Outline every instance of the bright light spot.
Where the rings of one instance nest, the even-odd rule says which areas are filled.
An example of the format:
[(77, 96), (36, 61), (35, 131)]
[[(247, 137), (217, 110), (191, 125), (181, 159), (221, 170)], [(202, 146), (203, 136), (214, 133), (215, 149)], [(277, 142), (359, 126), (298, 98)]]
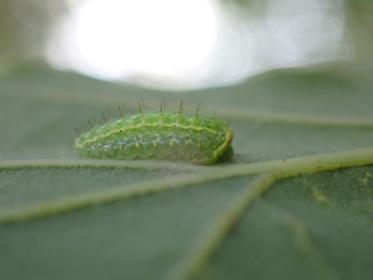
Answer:
[(72, 68), (100, 78), (116, 79), (129, 78), (140, 78), (144, 76), (180, 81), (197, 79), (205, 74), (208, 69), (208, 61), (215, 44), (217, 33), (217, 22), (214, 1), (189, 0), (89, 0), (73, 8), (72, 12), (62, 23), (57, 33), (50, 39), (48, 56), (53, 65), (63, 67)]
[(343, 0), (265, 0), (248, 2), (249, 8), (229, 3), (225, 5), (218, 0), (68, 0), (72, 6), (71, 13), (63, 19), (51, 36), (48, 45), (48, 59), (55, 67), (72, 69), (101, 79), (114, 79), (144, 84), (150, 86), (176, 88), (188, 88), (218, 86), (237, 82), (249, 76), (276, 68), (307, 66), (311, 64), (350, 59), (352, 51), (345, 37), (345, 5)]

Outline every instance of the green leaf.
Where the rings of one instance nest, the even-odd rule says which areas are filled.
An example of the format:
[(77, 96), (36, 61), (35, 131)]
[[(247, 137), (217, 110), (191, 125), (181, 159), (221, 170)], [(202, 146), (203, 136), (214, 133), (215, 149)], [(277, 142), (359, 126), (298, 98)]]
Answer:
[[(92, 80), (73, 73), (55, 71), (41, 65), (23, 65), (0, 75), (0, 279), (371, 279), (373, 272), (373, 137), (372, 84), (365, 69), (363, 74), (349, 65), (331, 65), (300, 70), (293, 69), (272, 71), (230, 87), (184, 92), (153, 90)], [(200, 102), (204, 114), (215, 114), (229, 122), (234, 130), (234, 159), (230, 162), (204, 167), (178, 163), (151, 161), (119, 161), (79, 160), (72, 148), (75, 128), (88, 129), (87, 120), (94, 117), (98, 122), (101, 112), (114, 114), (119, 105), (124, 105), (127, 113), (137, 112), (137, 101), (143, 99), (148, 110), (158, 110), (162, 97), (166, 98), (168, 111), (177, 111), (179, 101), (183, 99), (191, 113)]]

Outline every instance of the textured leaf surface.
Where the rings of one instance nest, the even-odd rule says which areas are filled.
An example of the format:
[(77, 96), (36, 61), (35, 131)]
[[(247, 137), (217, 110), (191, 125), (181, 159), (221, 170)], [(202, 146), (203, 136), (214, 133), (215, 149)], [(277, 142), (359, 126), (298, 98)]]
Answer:
[[(344, 66), (333, 66), (303, 70), (280, 70), (261, 75), (236, 86), (181, 93), (151, 90), (96, 81), (70, 73), (56, 72), (39, 65), (29, 65), (16, 68), (0, 76), (0, 279), (269, 279), (371, 279), (373, 275), (373, 137), (372, 84)], [(235, 154), (234, 161), (215, 166), (204, 167), (164, 162), (79, 161), (72, 148), (75, 128), (88, 129), (87, 118), (101, 118), (100, 113), (117, 115), (116, 108), (124, 103), (127, 113), (137, 112), (137, 103), (142, 97), (149, 110), (157, 110), (163, 97), (168, 101), (167, 111), (176, 111), (181, 98), (191, 113), (200, 102), (204, 114), (215, 114), (229, 122), (235, 133), (234, 144)]]

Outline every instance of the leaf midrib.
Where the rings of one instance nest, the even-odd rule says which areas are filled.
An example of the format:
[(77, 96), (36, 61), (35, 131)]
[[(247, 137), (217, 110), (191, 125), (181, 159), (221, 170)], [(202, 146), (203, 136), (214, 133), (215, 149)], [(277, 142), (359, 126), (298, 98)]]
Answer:
[[(275, 181), (282, 179), (305, 174), (309, 174), (346, 168), (355, 167), (373, 164), (373, 147), (330, 153), (319, 154), (294, 158), (283, 160), (278, 160), (248, 164), (241, 164), (232, 166), (216, 167), (204, 167), (202, 171), (191, 172), (187, 174), (177, 175), (172, 176), (166, 179), (149, 180), (127, 186), (120, 185), (113, 187), (107, 187), (104, 191), (83, 194), (78, 197), (69, 197), (62, 199), (51, 200), (28, 207), (28, 209), (14, 210), (8, 213), (4, 213), (0, 215), (0, 223), (11, 223), (47, 217), (63, 213), (72, 210), (99, 204), (110, 203), (120, 200), (126, 200), (133, 197), (175, 189), (193, 186), (204, 183), (221, 179), (244, 176), (269, 172), (275, 174)], [(0, 169), (9, 169), (18, 165), (6, 165), (2, 162)], [(71, 166), (78, 167), (80, 161), (72, 161)], [(53, 167), (53, 165), (41, 164), (39, 161), (39, 165), (44, 168)], [(88, 161), (81, 161), (81, 167), (86, 166)], [(35, 168), (30, 160), (28, 168)], [(68, 160), (62, 164), (68, 166)], [(130, 163), (126, 162), (121, 164), (126, 165), (130, 165)], [(110, 166), (114, 165), (110, 160)], [(24, 169), (27, 166), (22, 165)]]

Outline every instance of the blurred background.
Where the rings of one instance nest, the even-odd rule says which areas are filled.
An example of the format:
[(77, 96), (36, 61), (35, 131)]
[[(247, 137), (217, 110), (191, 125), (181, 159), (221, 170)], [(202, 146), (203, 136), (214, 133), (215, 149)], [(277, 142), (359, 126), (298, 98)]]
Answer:
[(56, 69), (72, 70), (99, 79), (138, 84), (151, 88), (186, 89), (213, 87), (237, 83), (253, 75), (276, 68), (301, 67), (335, 62), (370, 67), (373, 63), (373, 2), (366, 0), (224, 0), (64, 0), (0, 0), (0, 70), (22, 61), (43, 60)]

